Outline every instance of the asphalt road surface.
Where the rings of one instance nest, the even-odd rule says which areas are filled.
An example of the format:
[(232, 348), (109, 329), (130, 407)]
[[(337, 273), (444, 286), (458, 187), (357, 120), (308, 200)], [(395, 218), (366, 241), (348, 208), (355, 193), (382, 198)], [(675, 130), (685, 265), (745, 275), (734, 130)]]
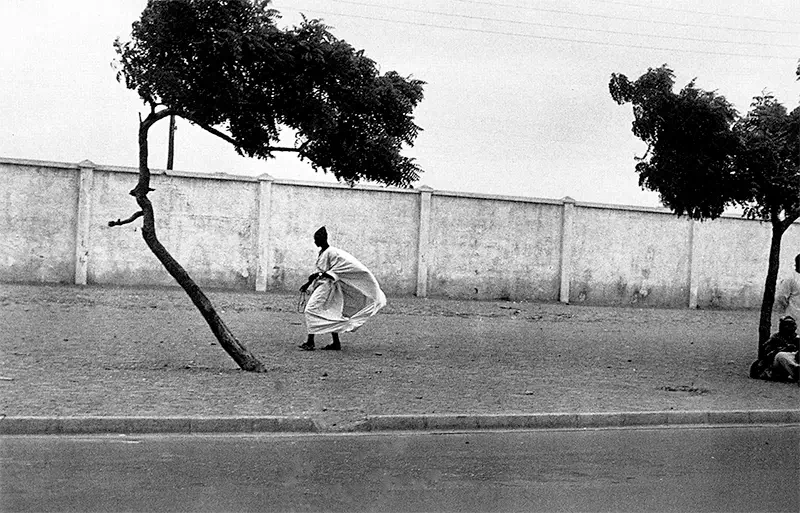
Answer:
[(751, 426), (479, 432), (292, 435), (9, 436), (0, 438), (0, 507), (2, 511), (532, 511), (800, 511), (800, 426)]

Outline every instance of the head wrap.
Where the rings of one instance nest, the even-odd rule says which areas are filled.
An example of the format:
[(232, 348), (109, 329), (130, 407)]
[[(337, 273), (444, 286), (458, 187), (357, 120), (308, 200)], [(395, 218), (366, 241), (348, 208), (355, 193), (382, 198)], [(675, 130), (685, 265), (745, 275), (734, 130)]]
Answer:
[(790, 315), (784, 315), (779, 320), (779, 330), (784, 327), (788, 329), (796, 329), (797, 324), (794, 318)]
[(314, 234), (315, 239), (316, 238), (320, 238), (324, 240), (327, 240), (328, 235), (325, 226), (323, 226), (317, 230)]

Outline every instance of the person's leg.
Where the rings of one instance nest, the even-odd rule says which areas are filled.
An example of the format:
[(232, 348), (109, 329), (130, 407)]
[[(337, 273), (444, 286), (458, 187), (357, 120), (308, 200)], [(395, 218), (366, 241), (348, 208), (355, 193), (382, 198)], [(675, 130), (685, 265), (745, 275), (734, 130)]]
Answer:
[[(304, 310), (304, 314), (306, 325), (308, 331), (314, 331), (318, 325), (318, 318), (320, 314), (325, 308), (325, 298), (329, 295), (330, 287), (329, 283), (323, 282), (315, 287), (307, 301)], [(314, 334), (309, 333), (306, 342), (298, 347), (303, 350), (310, 351), (315, 350)]]
[(340, 290), (334, 286), (333, 282), (329, 280), (322, 280), (313, 291), (307, 302), (304, 310), (304, 314), (307, 331), (309, 335), (307, 342), (301, 345), (300, 348), (306, 350), (314, 350), (314, 333), (318, 334), (330, 332), (339, 322), (346, 320), (341, 317), (341, 310), (342, 294)]
[(790, 380), (794, 381), (798, 379), (798, 374), (800, 374), (800, 367), (796, 361), (796, 352), (780, 352), (775, 355), (773, 366), (781, 369), (788, 376)]
[(298, 347), (302, 349), (305, 350), (310, 351), (315, 349), (314, 335), (312, 334), (308, 334), (308, 336), (307, 341), (303, 344)]
[(331, 344), (330, 344), (322, 348), (322, 349), (327, 350), (341, 350), (340, 340), (339, 337), (338, 333), (334, 332), (331, 333), (333, 341)]

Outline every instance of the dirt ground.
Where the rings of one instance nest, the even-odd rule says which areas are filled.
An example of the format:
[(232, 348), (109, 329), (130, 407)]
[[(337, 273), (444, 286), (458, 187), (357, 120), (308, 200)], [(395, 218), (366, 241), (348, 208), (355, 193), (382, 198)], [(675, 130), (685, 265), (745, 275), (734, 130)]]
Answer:
[[(215, 340), (208, 327), (182, 290), (0, 284), (0, 416), (160, 415), (276, 415), (309, 416), (331, 429), (343, 428), (370, 415), (441, 413), (527, 413), (697, 410), (797, 409), (800, 405), (800, 386), (753, 380), (746, 373), (756, 354), (758, 311), (614, 308), (564, 305), (556, 303), (486, 302), (390, 297), (388, 306), (356, 333), (342, 335), (343, 351), (301, 352), (297, 347), (305, 338), (303, 316), (296, 311), (297, 295), (206, 291), (237, 339), (264, 362), (269, 371), (260, 375), (241, 371)], [(318, 337), (318, 347), (329, 340)]]

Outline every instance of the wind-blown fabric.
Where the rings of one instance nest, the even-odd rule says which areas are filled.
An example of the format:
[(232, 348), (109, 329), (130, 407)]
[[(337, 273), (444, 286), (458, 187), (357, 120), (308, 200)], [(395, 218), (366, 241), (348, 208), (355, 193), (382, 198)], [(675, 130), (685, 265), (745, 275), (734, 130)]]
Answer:
[(312, 285), (313, 290), (309, 298), (304, 311), (308, 334), (322, 334), (334, 332), (351, 332), (357, 329), (386, 305), (386, 298), (373, 274), (360, 262), (350, 254), (338, 248), (329, 247), (320, 253), (316, 265), (317, 271), (329, 275), (332, 279), (325, 277), (318, 278)]

